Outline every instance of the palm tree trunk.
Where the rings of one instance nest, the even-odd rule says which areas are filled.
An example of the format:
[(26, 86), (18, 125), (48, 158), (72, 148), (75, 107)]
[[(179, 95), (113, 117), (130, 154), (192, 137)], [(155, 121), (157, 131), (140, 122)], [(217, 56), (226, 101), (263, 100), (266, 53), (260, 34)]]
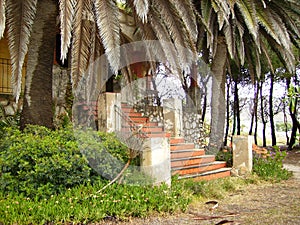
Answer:
[(209, 148), (209, 152), (215, 154), (222, 148), (224, 135), (225, 115), (225, 75), (227, 52), (227, 48), (226, 43), (224, 37), (219, 36), (218, 39), (217, 48), (215, 56), (213, 60), (211, 69), (212, 75), (212, 89), (211, 112), (211, 122), (210, 135)]
[(39, 0), (37, 6), (37, 14), (33, 26), (33, 28), (28, 55), (27, 69), (23, 110), (21, 116), (21, 129), (24, 129), (27, 124), (31, 124), (45, 126), (50, 128), (54, 128), (53, 121), (53, 111), (52, 86), (52, 72), (54, 51), (56, 35), (56, 19), (58, 12), (57, 5), (57, 1), (53, 0)]

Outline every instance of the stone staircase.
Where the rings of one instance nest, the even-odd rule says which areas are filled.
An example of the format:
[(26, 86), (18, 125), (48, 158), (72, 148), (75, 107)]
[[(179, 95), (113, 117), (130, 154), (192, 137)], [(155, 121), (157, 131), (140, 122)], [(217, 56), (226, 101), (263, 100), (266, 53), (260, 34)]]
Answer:
[[(204, 149), (196, 149), (194, 143), (186, 143), (183, 137), (173, 137), (168, 133), (164, 132), (164, 127), (156, 122), (151, 122), (148, 117), (142, 115), (142, 113), (137, 112), (133, 107), (125, 103), (121, 103), (121, 108), (122, 112), (132, 121), (138, 126), (140, 126), (141, 131), (150, 138), (157, 137), (165, 137), (169, 138), (171, 158), (171, 167), (172, 175), (178, 175), (179, 179), (190, 178), (197, 180), (207, 180), (221, 178), (230, 176), (230, 172), (231, 168), (226, 168), (226, 162), (219, 161), (215, 161), (215, 155), (205, 155)], [(130, 126), (122, 124), (122, 132), (130, 132)]]

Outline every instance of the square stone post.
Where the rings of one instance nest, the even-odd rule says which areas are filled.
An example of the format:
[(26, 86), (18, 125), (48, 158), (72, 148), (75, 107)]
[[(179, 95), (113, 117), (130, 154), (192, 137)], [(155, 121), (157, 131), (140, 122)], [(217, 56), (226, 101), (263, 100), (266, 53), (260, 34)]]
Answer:
[(253, 158), (252, 149), (253, 140), (253, 136), (234, 135), (236, 136), (233, 136), (233, 146), (233, 170), (239, 174), (239, 175), (243, 175), (252, 172)]
[[(178, 99), (165, 99), (163, 102), (163, 112), (165, 123), (165, 127), (167, 127), (167, 132), (171, 132), (172, 136), (177, 137), (178, 137), (182, 136), (183, 132), (182, 133), (183, 125), (183, 119), (182, 104), (182, 100)], [(172, 126), (169, 128), (168, 130), (168, 126)]]
[(115, 104), (120, 110), (121, 106), (120, 95), (119, 93), (104, 93), (99, 96), (98, 101), (98, 123), (99, 131), (106, 132), (113, 132), (117, 131), (121, 129), (121, 120), (120, 116), (116, 111)]
[(141, 170), (152, 178), (154, 179), (154, 185), (158, 185), (162, 183), (166, 183), (169, 187), (171, 184), (171, 172), (170, 151), (168, 138), (162, 137), (157, 138), (149, 138), (145, 139), (142, 150), (141, 159)]

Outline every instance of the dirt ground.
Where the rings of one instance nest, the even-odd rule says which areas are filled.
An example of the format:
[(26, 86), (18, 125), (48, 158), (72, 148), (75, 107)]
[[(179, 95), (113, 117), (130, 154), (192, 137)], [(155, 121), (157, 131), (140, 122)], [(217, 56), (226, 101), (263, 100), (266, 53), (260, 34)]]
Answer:
[[(291, 152), (290, 152), (285, 160), (284, 165), (287, 169), (292, 170), (294, 174), (293, 178), (283, 182), (274, 184), (268, 183), (244, 186), (239, 190), (221, 200), (218, 200), (218, 206), (212, 212), (207, 205), (202, 202), (193, 203), (186, 213), (163, 217), (153, 217), (146, 219), (137, 219), (124, 223), (116, 223), (119, 224), (146, 225), (150, 224), (159, 225), (188, 224), (194, 225), (199, 224), (270, 224), (274, 224), (278, 225), (283, 224), (287, 225), (290, 224), (300, 224), (300, 150)], [(107, 221), (102, 224), (116, 224), (115, 222)]]

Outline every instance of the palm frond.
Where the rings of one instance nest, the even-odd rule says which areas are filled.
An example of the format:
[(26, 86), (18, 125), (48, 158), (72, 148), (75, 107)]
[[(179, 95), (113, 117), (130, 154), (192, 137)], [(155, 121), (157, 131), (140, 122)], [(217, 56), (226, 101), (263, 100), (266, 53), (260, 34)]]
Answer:
[(291, 2), (273, 1), (270, 5), (270, 6), (282, 20), (287, 28), (288, 32), (289, 32), (291, 37), (300, 38), (300, 19), (299, 21), (300, 15), (300, 3), (296, 4), (291, 3)]
[(95, 9), (96, 15), (96, 20), (98, 28), (108, 59), (113, 72), (116, 74), (119, 68), (120, 52), (119, 45), (120, 47), (120, 26), (118, 16), (119, 10), (116, 4), (113, 0), (94, 0)]
[(267, 32), (277, 43), (282, 45), (285, 49), (290, 49), (291, 45), (291, 43), (289, 35), (287, 30), (285, 24), (278, 15), (278, 14), (273, 11), (269, 7), (265, 9), (264, 8), (263, 12), (258, 12), (257, 15), (260, 24), (265, 28)]
[(5, 0), (0, 0), (0, 40), (3, 37), (5, 28), (5, 19), (6, 21), (5, 12)]
[(258, 22), (269, 34), (269, 35), (273, 37), (276, 42), (280, 44), (280, 40), (278, 36), (277, 29), (277, 24), (273, 16), (268, 9), (263, 9), (259, 7), (258, 6), (257, 13)]
[(231, 12), (230, 7), (227, 3), (227, 1), (212, 0), (212, 5), (216, 14), (217, 14), (218, 19), (218, 23), (219, 29), (220, 30), (222, 29), (225, 23), (228, 24), (229, 24), (229, 16)]
[(235, 35), (236, 43), (236, 51), (237, 57), (235, 58), (239, 59), (239, 64), (243, 66), (245, 62), (245, 54), (244, 37), (244, 29), (242, 25), (241, 25), (239, 21), (235, 20), (236, 28), (234, 32), (235, 32), (234, 37)]
[(255, 6), (253, 0), (237, 0), (236, 3), (240, 11), (245, 23), (246, 24), (250, 34), (253, 36), (254, 41), (258, 44), (257, 40), (258, 34), (258, 24), (257, 19)]
[(133, 3), (135, 7), (136, 12), (139, 17), (142, 21), (143, 23), (147, 22), (147, 16), (149, 9), (149, 1), (147, 0), (134, 0)]
[(22, 72), (22, 68), (24, 63), (25, 55), (27, 54), (29, 41), (33, 22), (35, 17), (37, 5), (37, 0), (7, 0), (7, 4), (6, 8), (7, 16), (8, 38), (12, 67), (12, 85), (14, 88), (13, 92), (16, 98), (16, 101), (18, 101), (21, 92)]
[(262, 49), (262, 51), (264, 54), (265, 58), (266, 58), (270, 69), (273, 74), (274, 74), (275, 70), (274, 72), (274, 68), (272, 64), (272, 60), (270, 56), (268, 55), (270, 55), (267, 48), (266, 44), (263, 42), (262, 38), (260, 38), (260, 45)]
[[(178, 60), (178, 54), (175, 48), (172, 48), (172, 46), (162, 46), (159, 48), (155, 47), (156, 51), (155, 53), (158, 57), (160, 59), (165, 63), (165, 62), (169, 63), (172, 70), (176, 75), (180, 74), (179, 77), (182, 73), (181, 69), (178, 71), (179, 67), (180, 69), (180, 64)], [(159, 13), (154, 9), (152, 7), (149, 13), (150, 19), (150, 23), (158, 39), (159, 40), (164, 42), (157, 42), (158, 45), (162, 45), (165, 43), (171, 45), (172, 41), (171, 37), (169, 36), (167, 28), (164, 26), (162, 21), (160, 21)]]
[(184, 26), (182, 20), (181, 22), (174, 6), (168, 1), (170, 0), (153, 0), (154, 4), (154, 5), (160, 13), (160, 15), (162, 19), (165, 23), (169, 32), (169, 34), (172, 38), (174, 42), (174, 44), (179, 54), (178, 56), (180, 61), (181, 67), (184, 68), (188, 68), (191, 63), (193, 59), (189, 56), (192, 56), (190, 55), (187, 50), (191, 48), (190, 47), (187, 39), (186, 38), (186, 30)]
[(228, 51), (231, 58), (233, 59), (235, 54), (235, 41), (234, 30), (235, 28), (231, 25), (225, 24), (223, 28), (224, 33), (227, 46)]
[[(106, 80), (103, 83), (102, 79), (107, 76), (107, 70), (105, 74), (104, 73), (104, 67), (102, 63), (108, 64), (107, 63), (107, 61), (103, 62), (105, 60), (99, 60), (104, 51), (101, 43), (101, 39), (98, 32), (97, 31), (97, 26), (95, 22), (90, 21), (91, 25), (91, 36), (89, 49), (90, 49), (87, 72), (86, 70), (85, 75), (84, 73), (85, 77), (86, 84), (88, 88), (86, 88), (86, 98), (88, 103), (92, 99), (90, 98), (95, 98), (94, 94), (96, 89), (97, 90), (102, 89)], [(101, 71), (100, 73), (98, 72)]]
[(74, 0), (60, 0), (59, 2), (60, 16), (60, 20), (61, 40), (61, 55), (60, 57), (63, 62), (66, 59), (67, 55), (68, 49), (71, 43), (72, 31), (72, 27), (75, 9), (75, 5), (76, 1)]
[(295, 58), (293, 53), (291, 49), (287, 49), (283, 47), (283, 46), (279, 44), (272, 38), (264, 31), (262, 33), (264, 37), (268, 43), (272, 51), (275, 52), (278, 57), (283, 64), (290, 73), (293, 73), (295, 69)]
[(185, 25), (187, 28), (187, 30), (190, 34), (194, 43), (196, 42), (198, 34), (198, 31), (196, 21), (195, 9), (193, 8), (193, 4), (191, 0), (172, 0), (171, 2), (173, 3)]
[(86, 0), (84, 1), (77, 1), (75, 8), (76, 17), (74, 18), (73, 39), (72, 46), (71, 69), (72, 85), (74, 89), (76, 88), (83, 75), (86, 71), (88, 64), (90, 55), (91, 35), (91, 31), (93, 27), (93, 22), (85, 19), (84, 14), (92, 10), (91, 0)]

